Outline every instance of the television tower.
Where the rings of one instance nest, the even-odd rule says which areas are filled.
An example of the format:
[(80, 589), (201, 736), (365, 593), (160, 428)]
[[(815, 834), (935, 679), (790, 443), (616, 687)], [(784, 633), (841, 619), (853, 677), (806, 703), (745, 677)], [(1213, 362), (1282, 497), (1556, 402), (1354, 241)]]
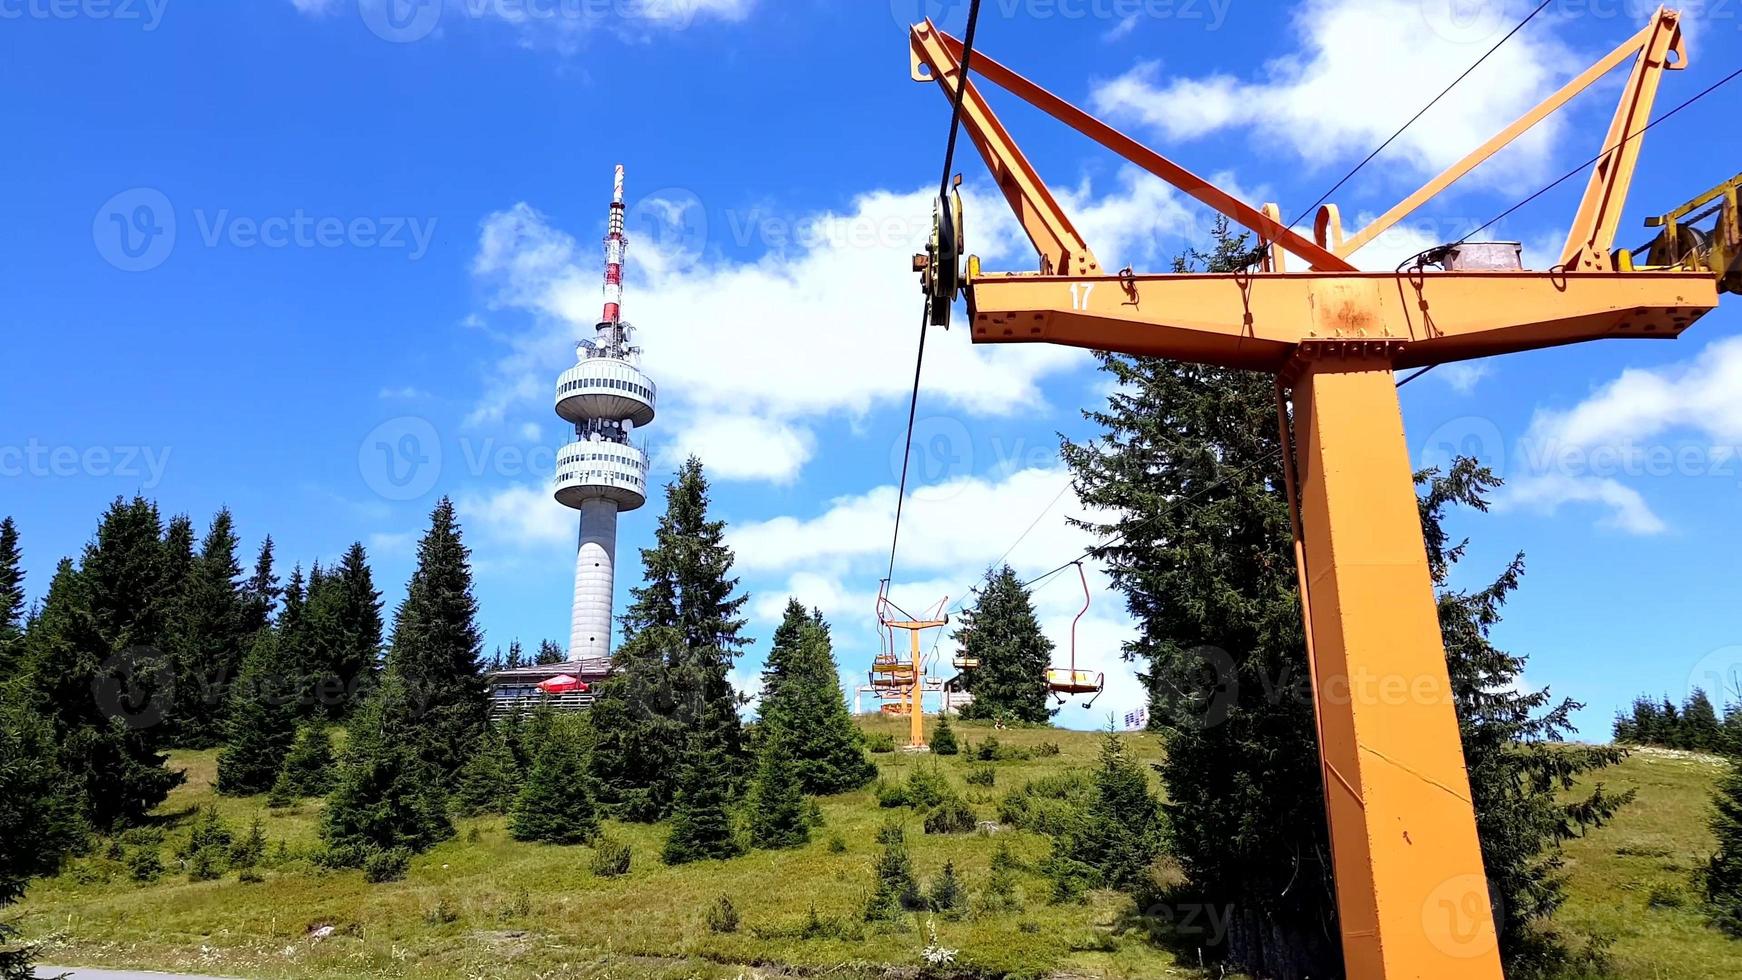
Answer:
[(657, 389), (640, 367), (641, 350), (633, 344), (633, 328), (621, 318), (623, 267), (628, 244), (624, 231), (624, 167), (615, 169), (614, 195), (605, 245), (604, 309), (593, 338), (576, 344), (577, 363), (559, 376), (554, 404), (559, 417), (574, 425), (575, 439), (559, 452), (554, 494), (558, 502), (580, 512), (580, 532), (576, 563), (569, 652), (570, 662), (610, 656), (612, 615), (618, 514), (644, 506), (649, 462), (645, 451), (630, 442), (631, 434), (655, 419)]

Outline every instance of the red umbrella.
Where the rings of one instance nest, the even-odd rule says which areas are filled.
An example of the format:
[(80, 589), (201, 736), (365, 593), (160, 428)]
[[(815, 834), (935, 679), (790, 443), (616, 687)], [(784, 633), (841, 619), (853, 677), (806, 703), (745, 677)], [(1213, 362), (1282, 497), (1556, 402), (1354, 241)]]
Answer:
[(550, 678), (538, 685), (541, 690), (550, 694), (559, 694), (588, 691), (588, 685), (573, 676), (564, 674)]

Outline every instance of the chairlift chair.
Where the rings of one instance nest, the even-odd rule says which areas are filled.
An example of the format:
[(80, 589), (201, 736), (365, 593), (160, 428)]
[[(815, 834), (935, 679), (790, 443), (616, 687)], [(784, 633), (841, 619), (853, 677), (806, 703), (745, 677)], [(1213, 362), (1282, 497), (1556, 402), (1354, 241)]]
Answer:
[(1105, 689), (1105, 676), (1103, 672), (1083, 670), (1077, 668), (1076, 641), (1078, 624), (1090, 607), (1091, 597), (1082, 562), (1077, 560), (1076, 565), (1084, 592), (1085, 604), (1073, 621), (1071, 629), (1070, 662), (1069, 667), (1054, 667), (1047, 670), (1046, 680), (1049, 691), (1057, 700), (1060, 705), (1067, 703), (1070, 698), (1089, 695), (1089, 700), (1083, 707), (1091, 707)]

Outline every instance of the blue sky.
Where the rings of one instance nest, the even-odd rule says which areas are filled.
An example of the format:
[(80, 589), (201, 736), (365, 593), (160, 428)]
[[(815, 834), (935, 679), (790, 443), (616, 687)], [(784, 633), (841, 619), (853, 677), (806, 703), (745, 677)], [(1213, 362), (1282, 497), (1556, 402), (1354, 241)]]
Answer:
[[(789, 590), (831, 615), (845, 671), (856, 677), (876, 646), (870, 608), (886, 557), (919, 298), (906, 262), (927, 229), (948, 111), (935, 90), (908, 82), (904, 23), (925, 12), (959, 24), (965, 5), (914, 0), (424, 0), (254, 0), (0, 0), (9, 153), (0, 156), (6, 386), (0, 393), (0, 509), (22, 525), (32, 594), (41, 594), (57, 558), (81, 548), (108, 499), (140, 490), (201, 522), (228, 504), (252, 548), (270, 530), (285, 564), (335, 558), (352, 539), (368, 543), (390, 602), (401, 596), (414, 541), (436, 496), (452, 494), (464, 511), (490, 645), (566, 635), (575, 519), (545, 489), (562, 432), (549, 391), (598, 312), (599, 250), (614, 163), (628, 165), (631, 244), (626, 315), (640, 327), (663, 412), (646, 436), (660, 476), (686, 451), (705, 458), (752, 598), (753, 634), (765, 638)], [(1604, 738), (1612, 711), (1640, 691), (1681, 693), (1742, 657), (1738, 504), (1742, 501), (1742, 309), (1732, 303), (1676, 344), (1597, 344), (1440, 371), (1404, 390), (1411, 449), (1428, 464), (1454, 446), (1481, 450), (1512, 482), (1493, 515), (1469, 521), (1471, 585), (1522, 548), (1531, 566), (1500, 639), (1533, 657), (1526, 682), (1585, 700), (1584, 733)], [(1300, 211), (1517, 21), (1520, 5), (1439, 0), (986, 0), (982, 47), (1248, 199)], [(961, 592), (1038, 518), (1009, 559), (1027, 574), (1054, 566), (1087, 543), (1062, 520), (1076, 509), (1057, 461), (1057, 434), (1090, 435), (1078, 412), (1105, 395), (1105, 383), (1078, 351), (970, 346), (959, 332), (933, 336), (896, 594), (909, 607)], [(1334, 198), (1352, 226), (1396, 200), (1643, 25), (1652, 7), (1630, 0), (1562, 0)], [(1035, 113), (993, 96), (1019, 140), (1068, 205), (1105, 265), (1161, 268), (1208, 226), (1199, 209)], [(1620, 73), (1357, 258), (1374, 269), (1466, 232), (1596, 152), (1620, 87)], [(1641, 221), (1734, 174), (1742, 155), (1730, 88), (1649, 135), (1621, 242), (1646, 239)], [(1691, 68), (1667, 77), (1659, 110), (1675, 105), (1742, 64), (1742, 4), (1690, 5)], [(1083, 660), (1110, 669), (1109, 696), (1060, 720), (1090, 726), (1137, 704), (1136, 686), (1114, 652), (1129, 627), (1115, 595), (1097, 590), (1078, 642)], [(966, 147), (971, 247), (993, 268), (1030, 269), (1030, 253)], [(1524, 208), (1491, 234), (1524, 242), (1536, 267), (1553, 263), (1583, 178)], [(1036, 597), (1062, 651), (1082, 597), (1063, 575)], [(657, 514), (657, 501), (621, 522), (624, 588)]]

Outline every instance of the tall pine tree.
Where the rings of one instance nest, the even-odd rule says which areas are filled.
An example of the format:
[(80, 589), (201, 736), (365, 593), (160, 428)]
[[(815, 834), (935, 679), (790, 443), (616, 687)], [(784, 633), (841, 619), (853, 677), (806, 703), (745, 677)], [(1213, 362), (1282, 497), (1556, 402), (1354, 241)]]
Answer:
[(277, 604), (282, 594), (280, 583), (275, 571), (275, 545), (269, 534), (264, 540), (257, 556), (253, 571), (244, 589), (245, 599), (244, 630), (251, 636), (271, 624), (277, 612)]
[(973, 605), (961, 613), (961, 626), (952, 637), (959, 643), (963, 657), (978, 661), (978, 668), (968, 672), (965, 685), (974, 698), (962, 711), (963, 718), (1001, 719), (1042, 724), (1050, 718), (1047, 677), (1053, 646), (1041, 629), (1028, 592), (1009, 565), (988, 573)]
[(783, 740), (804, 792), (823, 796), (858, 789), (876, 777), (876, 768), (864, 751), (862, 734), (847, 711), (832, 650), (829, 632), (819, 613), (807, 613), (795, 599), (789, 603), (769, 656), (770, 672), (765, 674), (761, 721), (768, 738)]
[(359, 542), (353, 544), (342, 558), (336, 575), (343, 597), (338, 610), (345, 643), (333, 668), (346, 691), (346, 699), (338, 711), (328, 711), (330, 717), (341, 718), (347, 716), (366, 697), (380, 670), (384, 631), (381, 594), (375, 586), (366, 548)]
[[(67, 853), (83, 843), (86, 828), (80, 813), (80, 802), (74, 788), (68, 785), (58, 764), (50, 727), (27, 706), (19, 693), (0, 686), (0, 980), (28, 980), (34, 976), (30, 962), (33, 950), (19, 943), (17, 931), (5, 916), (5, 908), (21, 899), (30, 878), (55, 873)], [(4, 527), (0, 524), (0, 552), (4, 552)]]
[(396, 613), (386, 671), (401, 684), (407, 697), (395, 703), (413, 714), (401, 720), (401, 728), (424, 760), (444, 779), (455, 775), (478, 744), (488, 718), (488, 698), (481, 665), (482, 635), (476, 623), (478, 608), (473, 592), (469, 558), (452, 502), (444, 497), (431, 514), (431, 526), (419, 544), (417, 564), (405, 599)]
[(176, 697), (171, 728), (178, 745), (203, 748), (218, 744), (225, 736), (225, 716), (229, 705), (228, 688), (238, 679), (243, 659), (253, 644), (247, 597), (236, 552), (239, 545), (229, 510), (221, 510), (212, 520), (187, 576), (170, 643), (174, 668)]
[(257, 635), (236, 683), (231, 686), (229, 710), (226, 719), (227, 743), (218, 756), (217, 791), (225, 795), (249, 795), (270, 791), (297, 736), (300, 678), (295, 668), (284, 659), (276, 630), (267, 630)]
[(24, 695), (48, 722), (68, 779), (77, 790), (85, 817), (96, 829), (109, 830), (137, 823), (185, 778), (183, 773), (168, 771), (160, 748), (173, 695), (173, 669), (160, 648), (175, 597), (166, 591), (161, 523), (155, 505), (138, 498), (132, 501), (117, 500), (105, 514), (80, 566), (63, 559), (54, 576), (41, 612), (31, 624), (25, 637)]
[(683, 768), (676, 764), (694, 735), (721, 751), (726, 793), (734, 793), (742, 780), (745, 756), (737, 711), (741, 701), (729, 682), (730, 669), (746, 643), (740, 611), (748, 597), (738, 593), (738, 580), (730, 575), (734, 555), (724, 543), (724, 522), (708, 518), (708, 485), (699, 460), (690, 458), (666, 490), (667, 508), (657, 527), (654, 547), (642, 550), (644, 585), (631, 591), (635, 601), (622, 617), (623, 641), (614, 658), (614, 676), (602, 686), (593, 714), (597, 738), (591, 760), (603, 800), (623, 819), (658, 820), (672, 811)]
[(22, 653), (23, 621), (26, 602), (19, 533), (11, 516), (0, 520), (0, 688), (14, 679)]

